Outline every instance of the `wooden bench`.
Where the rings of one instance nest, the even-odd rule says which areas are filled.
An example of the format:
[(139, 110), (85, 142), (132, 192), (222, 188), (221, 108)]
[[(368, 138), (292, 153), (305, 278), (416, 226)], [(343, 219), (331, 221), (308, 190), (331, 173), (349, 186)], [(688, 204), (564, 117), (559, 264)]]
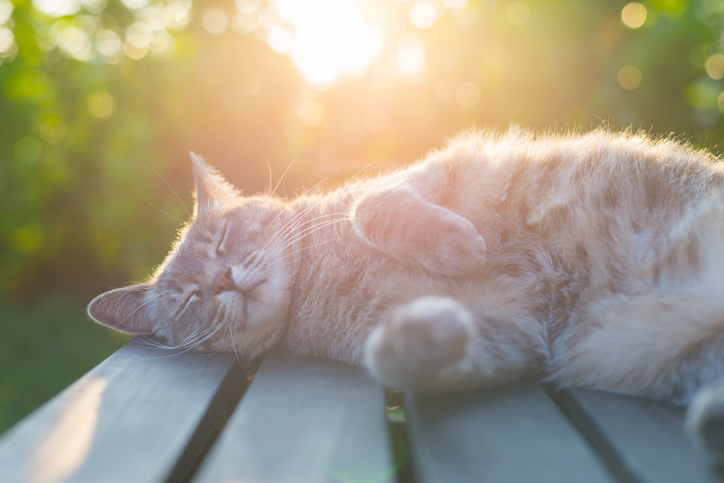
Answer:
[(461, 394), (390, 394), (362, 370), (333, 363), (272, 353), (266, 356), (254, 376), (248, 376), (233, 354), (177, 353), (155, 349), (136, 338), (0, 438), (0, 482), (62, 483), (171, 482), (219, 483), (224, 482), (340, 482), (344, 483), (401, 482), (616, 482), (685, 483), (724, 481), (703, 452), (697, 451), (682, 429), (683, 409), (666, 406), (651, 401), (581, 390), (554, 392), (535, 383), (523, 382), (500, 388)]

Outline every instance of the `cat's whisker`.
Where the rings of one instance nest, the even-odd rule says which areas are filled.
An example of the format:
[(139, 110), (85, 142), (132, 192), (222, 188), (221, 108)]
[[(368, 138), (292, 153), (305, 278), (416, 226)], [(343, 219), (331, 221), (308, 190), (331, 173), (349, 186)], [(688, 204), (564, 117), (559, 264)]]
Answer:
[[(287, 243), (276, 248), (274, 252), (270, 252), (265, 258), (268, 258), (274, 260), (282, 260), (288, 258), (286, 254), (282, 259), (276, 259), (279, 255), (292, 246), (301, 239), (304, 237), (335, 223), (330, 223), (318, 227), (317, 226), (315, 230), (309, 233), (300, 235), (294, 239), (290, 239)], [(320, 243), (311, 246), (318, 246)], [(335, 240), (327, 240), (331, 242)], [(297, 253), (298, 251), (292, 252)]]
[[(273, 254), (278, 252), (278, 248), (283, 245), (283, 249), (299, 240), (304, 236), (324, 227), (328, 225), (326, 221), (322, 223), (314, 224), (295, 233), (293, 232), (292, 238), (288, 238), (285, 236), (281, 236), (277, 237), (273, 244), (267, 248), (266, 246), (259, 251), (268, 252)], [(333, 215), (322, 215), (314, 219), (315, 221), (319, 219), (328, 219), (327, 221), (335, 223), (347, 220), (347, 216), (340, 216), (337, 218), (331, 218)]]
[[(316, 202), (310, 205), (306, 205), (302, 203), (291, 213), (290, 220), (280, 228), (278, 234), (287, 232), (290, 226), (292, 230), (300, 224), (311, 221), (305, 219), (304, 216), (316, 208), (324, 201), (324, 197), (320, 197)], [(372, 165), (372, 163), (364, 167), (352, 176), (339, 187), (342, 188), (350, 184), (355, 177), (368, 167)], [(304, 199), (307, 195), (307, 193), (314, 189), (335, 173), (333, 173), (328, 176), (301, 195), (298, 199)], [(353, 190), (346, 192), (349, 194), (366, 189), (363, 187)], [(276, 221), (283, 212), (282, 210), (275, 218), (272, 223)], [(301, 208), (305, 209), (300, 213), (298, 213)], [(326, 213), (320, 216), (327, 216)]]
[[(295, 159), (291, 161), (279, 179), (273, 190), (271, 192), (269, 196), (274, 197), (277, 189), (287, 173), (297, 160), (296, 157)], [(270, 186), (271, 184), (271, 170), (270, 172)]]
[(325, 240), (327, 241), (320, 242), (314, 245), (302, 248), (290, 253), (286, 254), (282, 257), (278, 259), (278, 261), (282, 261), (288, 258), (297, 253), (324, 245), (333, 242), (333, 240)]
[[(321, 180), (313, 186), (299, 195), (298, 199), (301, 199), (307, 196), (309, 192), (316, 188), (338, 171), (336, 170), (326, 177)], [(298, 207), (291, 213), (291, 218), (290, 222), (293, 222), (297, 216), (297, 211), (306, 205), (300, 203)], [(269, 225), (272, 225), (286, 212), (282, 209), (272, 221)], [(322, 199), (320, 196), (320, 200), (312, 206), (308, 207), (308, 209), (300, 215), (302, 216), (311, 210), (320, 203)], [(280, 231), (285, 228), (289, 222), (281, 227)], [(269, 165), (270, 175), (270, 186), (271, 184), (271, 169)], [(283, 178), (287, 171), (282, 175), (282, 179)], [(291, 167), (291, 163), (287, 169), (287, 170)], [(269, 197), (273, 197), (270, 194)], [(297, 160), (295, 159), (292, 163)]]
[(298, 232), (291, 238), (283, 240), (286, 243), (280, 243), (269, 248), (267, 255), (272, 257), (278, 254), (303, 238), (324, 228), (347, 220), (346, 216), (341, 218), (326, 220), (325, 222), (319, 223)]
[(163, 210), (157, 206), (153, 204), (150, 200), (146, 199), (145, 201), (150, 205), (160, 211), (160, 212), (165, 214), (178, 222), (178, 223), (183, 224), (181, 220), (167, 212)]
[(271, 242), (275, 242), (280, 238), (284, 238), (287, 234), (291, 233), (302, 224), (309, 223), (321, 219), (338, 216), (346, 218), (346, 215), (342, 213), (337, 213), (321, 214), (310, 219), (305, 219), (304, 216), (309, 212), (315, 208), (317, 204), (308, 207), (304, 212), (282, 227), (262, 248), (263, 249), (267, 247)]
[(153, 169), (147, 166), (143, 166), (147, 169), (151, 171), (161, 178), (164, 181), (174, 194), (182, 205), (190, 218), (192, 217), (192, 215), (187, 208), (177, 193), (167, 180), (159, 173)]
[[(301, 204), (291, 213), (290, 218), (277, 232), (275, 236), (279, 236), (294, 230), (298, 226), (303, 223), (308, 222), (304, 217), (321, 203), (322, 198), (310, 206), (308, 206)], [(284, 213), (282, 210), (277, 216), (277, 218)], [(299, 212), (303, 207), (304, 209), (300, 214)], [(275, 237), (266, 243), (273, 241)]]
[(179, 351), (174, 353), (175, 354), (170, 354), (169, 357), (171, 356), (175, 356), (180, 355), (189, 351), (197, 347), (215, 334), (220, 330), (220, 327), (216, 327), (215, 330), (214, 330), (205, 337), (203, 339), (199, 340), (197, 344), (195, 345), (190, 346), (181, 350), (175, 349)]

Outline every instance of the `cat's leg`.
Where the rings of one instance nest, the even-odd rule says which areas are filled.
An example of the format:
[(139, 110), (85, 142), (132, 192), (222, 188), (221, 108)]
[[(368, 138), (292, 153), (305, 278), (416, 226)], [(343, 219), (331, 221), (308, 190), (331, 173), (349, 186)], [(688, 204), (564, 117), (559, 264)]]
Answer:
[(724, 450), (724, 378), (719, 380), (703, 388), (696, 392), (687, 411), (685, 424), (687, 431), (697, 436), (706, 447), (720, 453)]
[(355, 228), (359, 235), (372, 246), (407, 264), (422, 266), (431, 272), (446, 275), (457, 275), (475, 272), (485, 264), (486, 243), (470, 221), (447, 209), (427, 201), (410, 187), (399, 186), (380, 190), (365, 196), (356, 204), (352, 215)]
[(636, 295), (611, 295), (579, 309), (572, 314), (568, 326), (552, 344), (552, 372), (551, 379), (564, 386), (582, 386), (634, 395), (646, 396), (681, 404), (688, 403), (697, 390), (724, 377), (724, 299), (718, 294), (649, 292)]
[(427, 296), (419, 298), (412, 302), (389, 312), (386, 320), (376, 328), (368, 338), (366, 346), (366, 365), (376, 378), (387, 385), (393, 387), (430, 390), (463, 389), (475, 386), (500, 384), (525, 374), (532, 375), (536, 367), (540, 368), (544, 350), (538, 323), (530, 319), (526, 321), (531, 327), (522, 327), (513, 321), (488, 320), (474, 316), (456, 300), (448, 297)]

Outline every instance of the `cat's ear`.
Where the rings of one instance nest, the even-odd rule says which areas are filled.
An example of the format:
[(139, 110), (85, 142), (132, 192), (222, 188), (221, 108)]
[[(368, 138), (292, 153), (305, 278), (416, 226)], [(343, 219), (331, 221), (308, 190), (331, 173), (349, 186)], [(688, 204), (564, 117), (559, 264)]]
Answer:
[(194, 217), (216, 211), (231, 202), (238, 194), (237, 190), (223, 178), (224, 177), (207, 164), (203, 158), (192, 152), (190, 153), (194, 169), (195, 187), (195, 197), (196, 201), (194, 209)]
[(146, 284), (140, 284), (112, 290), (97, 296), (88, 306), (88, 314), (97, 322), (123, 332), (140, 335), (147, 335), (152, 333), (155, 325), (150, 317), (148, 303), (150, 294), (150, 286)]

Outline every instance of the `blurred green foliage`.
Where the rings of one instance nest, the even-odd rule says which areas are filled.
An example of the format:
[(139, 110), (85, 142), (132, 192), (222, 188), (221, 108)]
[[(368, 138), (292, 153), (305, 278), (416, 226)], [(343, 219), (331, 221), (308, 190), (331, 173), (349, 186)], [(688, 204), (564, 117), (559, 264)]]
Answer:
[[(337, 183), (372, 163), (369, 172), (412, 161), (457, 132), (472, 127), (502, 127), (514, 122), (540, 129), (589, 129), (606, 123), (613, 128), (643, 129), (655, 135), (673, 133), (715, 150), (724, 136), (724, 47), (721, 43), (724, 3), (718, 0), (652, 0), (631, 6), (625, 1), (597, 0), (365, 0), (206, 0), (0, 0), (0, 359), (0, 430), (85, 370), (123, 340), (89, 324), (81, 306), (94, 294), (147, 276), (164, 255), (191, 206), (190, 149), (207, 157), (235, 184), (250, 194), (272, 186), (295, 158), (278, 191), (289, 195), (324, 178)], [(355, 64), (344, 72), (337, 68), (345, 62)]]

